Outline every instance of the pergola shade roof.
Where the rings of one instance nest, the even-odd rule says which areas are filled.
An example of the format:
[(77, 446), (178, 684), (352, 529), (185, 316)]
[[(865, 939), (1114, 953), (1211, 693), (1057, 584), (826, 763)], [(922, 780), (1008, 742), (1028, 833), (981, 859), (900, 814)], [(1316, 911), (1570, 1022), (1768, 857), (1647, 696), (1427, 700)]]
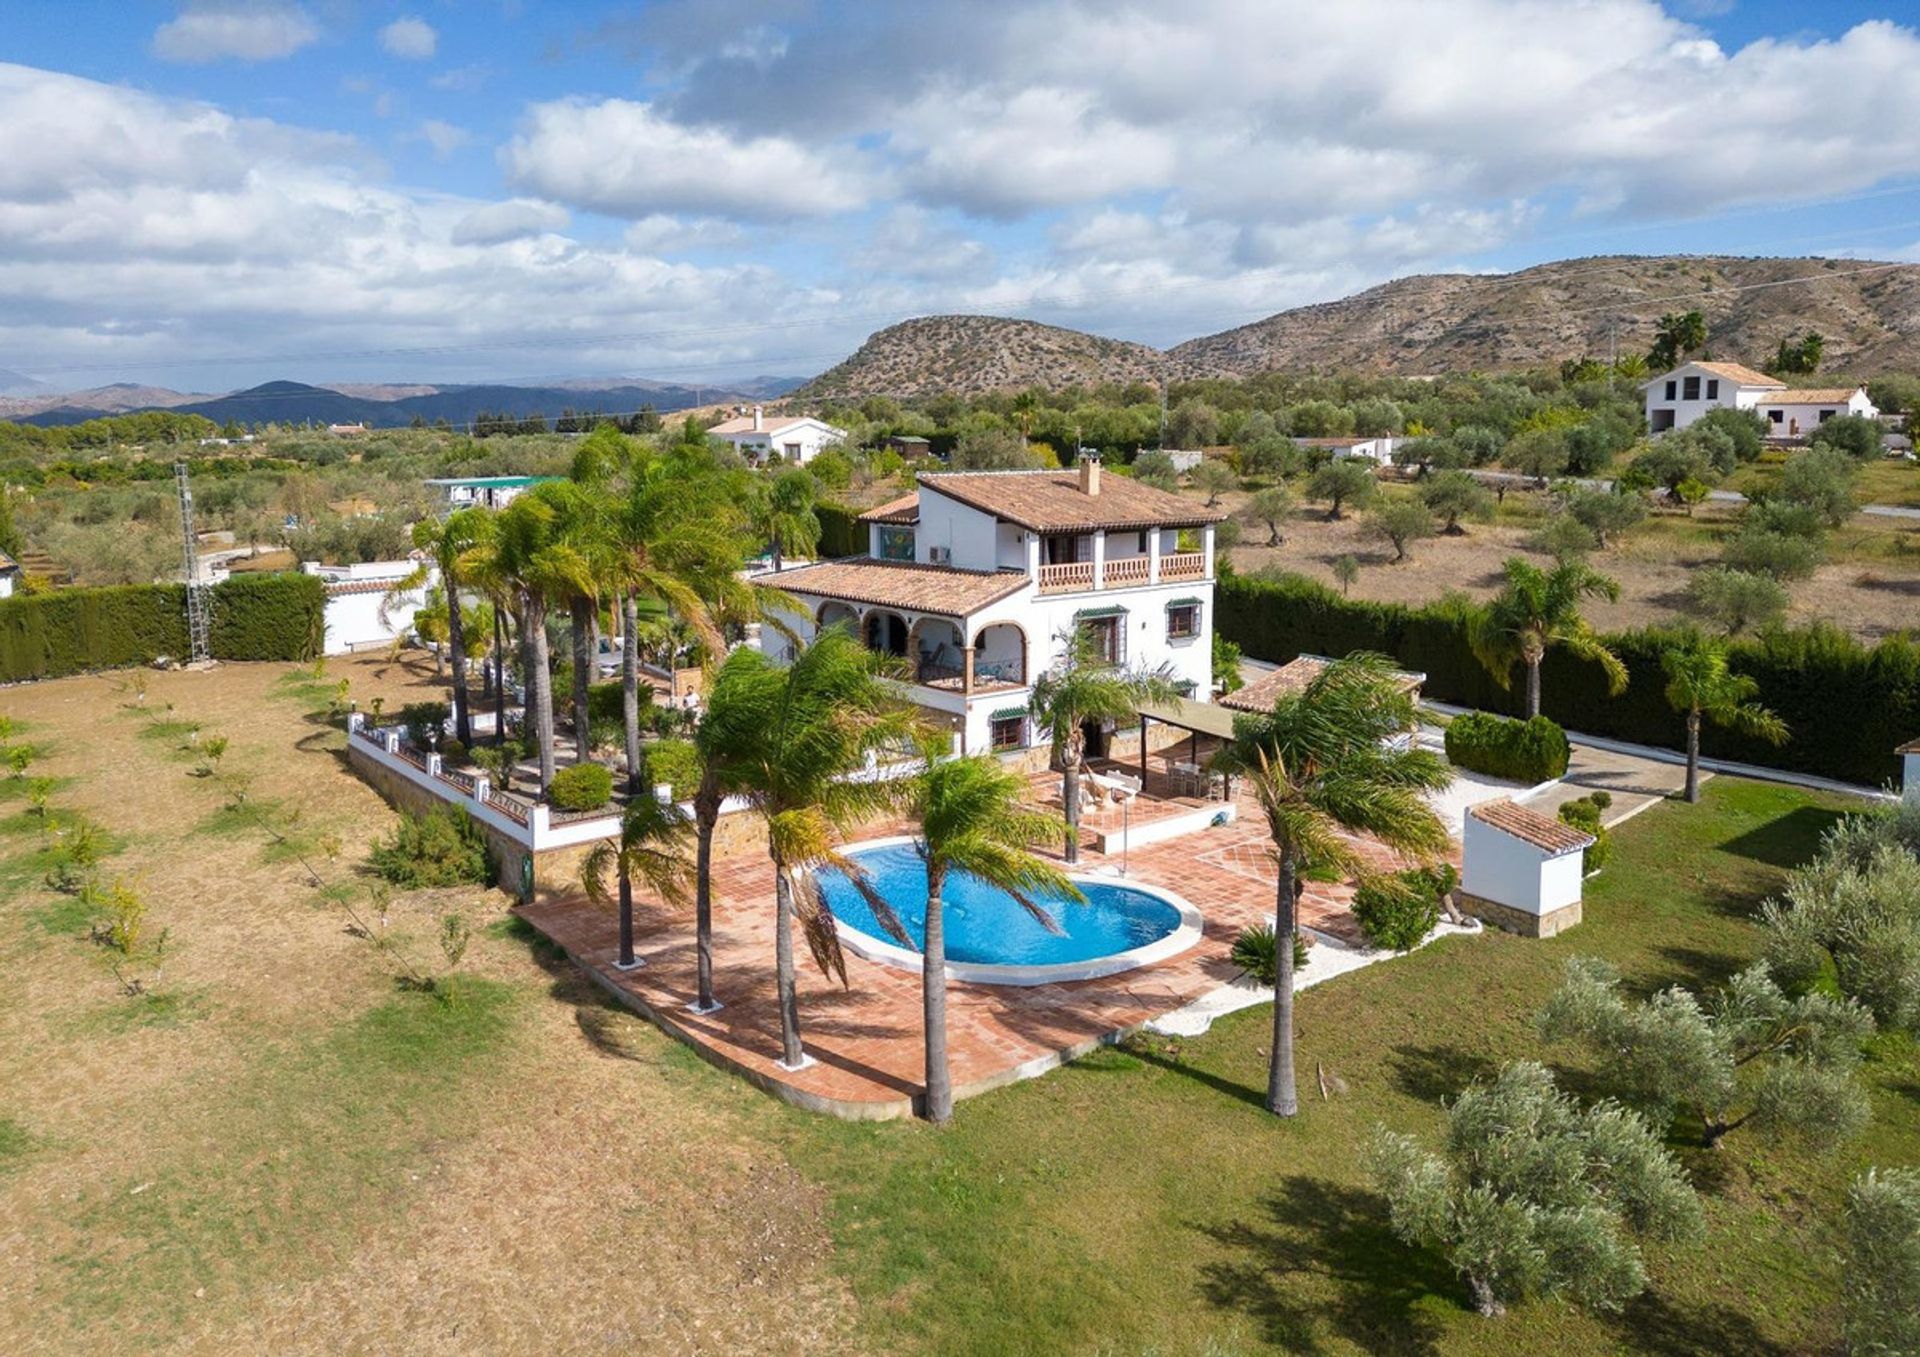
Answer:
[(1140, 717), (1201, 734), (1229, 741), (1233, 738), (1235, 713), (1214, 704), (1186, 698), (1177, 697), (1164, 701), (1140, 702), (1135, 709)]

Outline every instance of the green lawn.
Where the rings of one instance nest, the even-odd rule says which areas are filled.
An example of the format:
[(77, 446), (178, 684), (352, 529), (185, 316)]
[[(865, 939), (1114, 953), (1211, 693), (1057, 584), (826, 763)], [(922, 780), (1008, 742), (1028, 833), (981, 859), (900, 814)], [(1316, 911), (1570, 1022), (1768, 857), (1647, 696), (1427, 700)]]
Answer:
[[(1652, 1288), (1621, 1316), (1589, 1317), (1557, 1304), (1528, 1305), (1495, 1322), (1472, 1314), (1444, 1261), (1399, 1245), (1356, 1166), (1356, 1148), (1374, 1125), (1436, 1127), (1439, 1099), (1508, 1059), (1541, 1051), (1528, 1024), (1570, 954), (1606, 955), (1638, 986), (1720, 981), (1756, 953), (1752, 907), (1808, 854), (1843, 802), (1773, 786), (1719, 779), (1698, 808), (1662, 804), (1621, 828), (1615, 864), (1590, 884), (1585, 924), (1545, 943), (1498, 934), (1451, 940), (1306, 993), (1299, 1008), (1299, 1051), (1306, 1104), (1297, 1122), (1282, 1123), (1260, 1110), (1270, 1009), (1244, 1011), (1199, 1040), (1144, 1039), (1036, 1080), (967, 1102), (944, 1134), (916, 1125), (859, 1126), (780, 1112), (779, 1136), (795, 1163), (832, 1192), (830, 1224), (873, 1345), (952, 1353), (1521, 1352), (1781, 1352), (1831, 1349), (1837, 1341), (1835, 1223), (1844, 1183), (1865, 1164), (1920, 1160), (1920, 1053), (1906, 1040), (1881, 1040), (1869, 1065), (1877, 1115), (1868, 1139), (1826, 1160), (1734, 1135), (1719, 1152), (1681, 1151), (1707, 1201), (1711, 1235), (1698, 1251), (1651, 1253)], [(1347, 1088), (1323, 1103), (1315, 1087), (1319, 1068)], [(1590, 1071), (1567, 1068), (1573, 1087), (1591, 1088)]]

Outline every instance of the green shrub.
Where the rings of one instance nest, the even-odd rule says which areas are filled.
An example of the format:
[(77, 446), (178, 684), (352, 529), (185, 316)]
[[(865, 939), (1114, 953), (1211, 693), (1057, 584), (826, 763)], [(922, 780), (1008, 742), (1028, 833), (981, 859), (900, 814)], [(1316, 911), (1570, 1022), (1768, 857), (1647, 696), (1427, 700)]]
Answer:
[(820, 529), (820, 538), (816, 553), (823, 559), (850, 556), (863, 556), (867, 554), (870, 542), (868, 525), (859, 520), (859, 510), (825, 501), (815, 503), (814, 510)]
[(385, 880), (406, 889), (488, 883), (494, 874), (483, 830), (464, 809), (442, 804), (422, 815), (405, 815), (390, 839), (374, 846), (371, 863)]
[(1568, 740), (1559, 726), (1543, 715), (1522, 722), (1482, 712), (1469, 712), (1451, 722), (1445, 732), (1445, 753), (1453, 765), (1490, 776), (1532, 785), (1564, 775), (1571, 755)]
[[(621, 681), (616, 679), (590, 685), (588, 696), (589, 725), (598, 728), (604, 721), (624, 730), (624, 719)], [(637, 701), (643, 729), (648, 721), (648, 709), (653, 699), (653, 689), (644, 682), (637, 687)]]
[(698, 785), (700, 774), (699, 760), (692, 742), (680, 739), (662, 739), (648, 744), (643, 748), (648, 776), (654, 785), (666, 784), (672, 786), (675, 800), (684, 800), (691, 796)]
[[(1273, 926), (1262, 923), (1243, 928), (1236, 938), (1230, 953), (1230, 960), (1247, 976), (1261, 986), (1274, 987), (1277, 980), (1277, 954)], [(1309, 959), (1308, 946), (1303, 936), (1296, 931), (1294, 938), (1294, 966), (1297, 971), (1307, 966)]]
[(555, 808), (565, 811), (585, 811), (598, 809), (608, 803), (612, 792), (612, 772), (604, 765), (590, 762), (573, 765), (557, 772), (549, 785), (548, 800)]
[(443, 758), (444, 763), (450, 766), (458, 766), (466, 763), (468, 759), (468, 751), (465, 745), (456, 738), (450, 736), (442, 740), (439, 750)]
[(417, 748), (426, 749), (435, 747), (436, 741), (444, 736), (450, 712), (449, 704), (443, 702), (425, 701), (405, 704), (398, 715), (409, 742)]
[(1558, 818), (1567, 825), (1594, 836), (1595, 842), (1585, 850), (1584, 869), (1589, 872), (1596, 871), (1605, 866), (1611, 855), (1611, 833), (1601, 822), (1602, 813), (1611, 803), (1611, 794), (1600, 791), (1564, 804), (1558, 809)]
[(1419, 945), (1434, 928), (1440, 916), (1442, 895), (1458, 883), (1450, 867), (1442, 869), (1417, 869), (1368, 877), (1362, 881), (1353, 899), (1352, 911), (1369, 943), (1376, 948), (1405, 952)]

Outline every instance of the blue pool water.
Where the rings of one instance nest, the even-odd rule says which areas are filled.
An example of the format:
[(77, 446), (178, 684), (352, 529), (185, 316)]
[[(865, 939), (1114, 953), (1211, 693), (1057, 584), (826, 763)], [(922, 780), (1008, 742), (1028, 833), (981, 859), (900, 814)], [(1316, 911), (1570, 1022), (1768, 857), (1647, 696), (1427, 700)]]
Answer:
[[(1180, 926), (1181, 912), (1161, 897), (1125, 885), (1081, 880), (1086, 902), (1056, 900), (1040, 901), (1064, 931), (1064, 936), (1049, 933), (1006, 893), (966, 874), (949, 873), (942, 895), (948, 960), (956, 963), (1038, 966), (1088, 961), (1145, 946), (1173, 933)], [(925, 865), (911, 843), (861, 849), (849, 855), (867, 869), (879, 894), (893, 906), (917, 948), (923, 943), (927, 888)], [(823, 884), (832, 911), (845, 925), (881, 942), (898, 943), (877, 921), (860, 893), (838, 872), (826, 873)]]

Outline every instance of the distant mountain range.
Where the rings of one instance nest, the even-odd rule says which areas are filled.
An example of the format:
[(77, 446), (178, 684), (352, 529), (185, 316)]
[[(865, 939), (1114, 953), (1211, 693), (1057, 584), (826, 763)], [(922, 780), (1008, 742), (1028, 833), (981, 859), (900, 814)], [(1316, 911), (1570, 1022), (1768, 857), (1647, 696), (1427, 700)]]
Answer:
[(554, 417), (566, 410), (626, 415), (649, 405), (661, 414), (707, 404), (752, 399), (770, 400), (795, 388), (801, 379), (758, 377), (725, 385), (697, 386), (629, 378), (562, 378), (539, 384), (448, 385), (423, 383), (343, 383), (338, 386), (319, 386), (280, 380), (223, 395), (175, 392), (164, 388), (119, 384), (72, 393), (0, 398), (0, 419), (46, 426), (67, 425), (106, 415), (161, 408), (202, 415), (217, 422), (363, 423), (373, 427), (401, 427), (420, 419), (466, 426), (485, 413)]
[(1570, 358), (1646, 352), (1661, 314), (1697, 309), (1706, 316), (1712, 355), (1763, 367), (1783, 338), (1811, 328), (1826, 337), (1824, 371), (1863, 376), (1890, 371), (1920, 371), (1920, 266), (1859, 260), (1668, 256), (1611, 256), (1561, 261), (1507, 274), (1423, 275), (1400, 279), (1341, 300), (1284, 311), (1258, 322), (1160, 350), (1027, 321), (984, 316), (938, 316), (913, 320), (876, 332), (851, 357), (795, 392), (804, 399), (961, 394), (1090, 383), (1249, 376), (1271, 371), (1366, 371), (1414, 375), (1551, 366)]

